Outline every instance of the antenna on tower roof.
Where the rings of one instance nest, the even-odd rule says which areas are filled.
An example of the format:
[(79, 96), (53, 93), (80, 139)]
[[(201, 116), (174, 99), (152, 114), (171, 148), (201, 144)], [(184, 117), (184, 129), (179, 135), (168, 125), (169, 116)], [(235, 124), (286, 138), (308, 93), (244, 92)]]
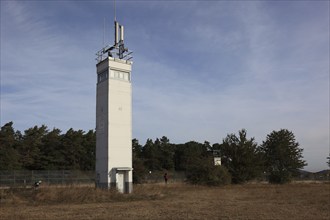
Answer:
[[(129, 51), (128, 48), (125, 48), (124, 41), (124, 26), (119, 24), (116, 19), (116, 0), (114, 0), (114, 26), (115, 30), (114, 37), (114, 45), (112, 46), (109, 45), (105, 46), (104, 43), (104, 39), (105, 37), (103, 36), (103, 48), (99, 51), (96, 53), (97, 57), (96, 60), (99, 62), (103, 61), (104, 59), (108, 57), (117, 58), (128, 61), (128, 60), (132, 59), (132, 51)], [(104, 26), (103, 35), (106, 35), (105, 34), (105, 20), (104, 22)]]
[(105, 18), (104, 16), (103, 23), (103, 42), (102, 47), (106, 46), (105, 45)]
[(116, 21), (116, 0), (114, 0), (114, 21)]

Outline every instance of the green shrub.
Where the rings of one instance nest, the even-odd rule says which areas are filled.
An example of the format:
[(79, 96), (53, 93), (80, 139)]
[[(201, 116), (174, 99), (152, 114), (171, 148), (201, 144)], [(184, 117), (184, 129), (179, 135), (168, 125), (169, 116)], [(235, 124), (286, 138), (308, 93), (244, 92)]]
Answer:
[(144, 177), (146, 174), (146, 169), (144, 165), (142, 160), (139, 158), (133, 158), (133, 183), (135, 184), (139, 184), (143, 183), (144, 179)]
[(292, 176), (290, 172), (284, 171), (274, 171), (268, 175), (268, 181), (273, 184), (284, 184), (290, 182), (291, 182), (292, 178)]
[(214, 186), (230, 184), (231, 182), (231, 176), (227, 169), (225, 167), (221, 166), (215, 166), (212, 161), (207, 158), (203, 158), (205, 159), (200, 159), (193, 162), (188, 165), (186, 172), (187, 181), (193, 184), (207, 185)]

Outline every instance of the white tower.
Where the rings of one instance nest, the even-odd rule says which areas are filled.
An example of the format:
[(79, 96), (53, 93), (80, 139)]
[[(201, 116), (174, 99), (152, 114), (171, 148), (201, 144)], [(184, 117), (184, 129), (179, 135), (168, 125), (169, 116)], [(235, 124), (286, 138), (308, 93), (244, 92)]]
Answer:
[(115, 20), (115, 42), (113, 46), (106, 46), (97, 52), (97, 80), (96, 103), (96, 186), (100, 188), (117, 188), (118, 191), (124, 193), (130, 193), (133, 187), (132, 182), (132, 98), (131, 75), (132, 61), (130, 61), (132, 52), (130, 52), (124, 46), (124, 27), (120, 25)]

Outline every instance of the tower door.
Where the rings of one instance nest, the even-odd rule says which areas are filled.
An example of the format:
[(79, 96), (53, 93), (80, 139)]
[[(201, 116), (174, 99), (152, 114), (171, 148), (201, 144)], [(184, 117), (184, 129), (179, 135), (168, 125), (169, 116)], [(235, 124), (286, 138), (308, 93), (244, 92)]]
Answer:
[(126, 174), (122, 171), (121, 171), (117, 173), (117, 189), (120, 193), (124, 193), (125, 190), (124, 189), (125, 184), (124, 180), (125, 182), (124, 174)]

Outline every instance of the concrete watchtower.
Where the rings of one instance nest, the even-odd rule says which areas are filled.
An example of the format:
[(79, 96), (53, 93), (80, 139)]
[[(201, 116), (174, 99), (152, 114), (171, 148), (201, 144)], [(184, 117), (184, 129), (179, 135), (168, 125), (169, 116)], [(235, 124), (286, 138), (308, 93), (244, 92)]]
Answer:
[(106, 46), (97, 52), (97, 80), (96, 103), (96, 186), (100, 188), (117, 188), (118, 191), (124, 193), (130, 193), (133, 187), (132, 182), (132, 97), (131, 74), (132, 65), (131, 56), (131, 52), (124, 45), (124, 28), (115, 20), (115, 42), (113, 46)]

